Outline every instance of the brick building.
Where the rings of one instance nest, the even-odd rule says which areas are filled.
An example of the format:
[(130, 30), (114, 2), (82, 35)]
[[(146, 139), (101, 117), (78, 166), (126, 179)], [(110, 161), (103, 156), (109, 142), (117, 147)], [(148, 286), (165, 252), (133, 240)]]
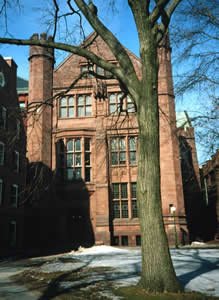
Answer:
[(23, 210), (21, 206), (24, 199), (26, 171), (26, 143), (22, 119), (21, 119), (16, 87), (16, 73), (17, 67), (14, 61), (10, 58), (4, 58), (0, 55), (0, 255), (9, 254), (22, 247), (23, 234), (21, 229), (23, 226)]
[[(41, 197), (41, 205), (48, 207), (43, 210), (47, 224), (54, 224), (51, 229), (55, 236), (59, 235), (60, 240), (74, 242), (82, 245), (91, 242), (119, 245), (140, 245), (140, 236), (136, 193), (137, 171), (137, 150), (138, 128), (136, 120), (135, 107), (129, 96), (120, 101), (122, 93), (119, 83), (114, 79), (99, 80), (88, 74), (77, 81), (75, 85), (71, 87), (73, 81), (84, 71), (91, 69), (100, 75), (104, 75), (105, 71), (97, 66), (91, 64), (85, 59), (71, 53), (57, 68), (53, 69), (54, 59), (52, 50), (31, 45), (29, 58), (30, 66), (29, 91), (28, 99), (29, 113), (27, 124), (27, 154), (30, 162), (52, 172), (53, 178), (49, 184), (50, 190), (50, 197)], [(187, 234), (179, 154), (179, 147), (176, 126), (173, 87), (169, 46), (163, 46), (159, 51), (160, 68), (159, 73), (160, 134), (161, 180), (162, 206), (165, 225), (170, 242), (174, 240), (174, 221), (176, 222), (177, 230), (181, 237)], [(90, 50), (114, 64), (118, 63), (104, 42), (98, 37), (88, 45)], [(127, 50), (139, 76), (141, 65), (139, 59), (133, 54)], [(46, 35), (33, 35), (34, 39), (46, 39)], [(43, 221), (41, 231), (45, 233), (47, 227)], [(89, 43), (92, 39), (92, 34), (84, 43)], [(175, 214), (171, 214), (176, 209)]]
[(205, 200), (205, 214), (203, 219), (205, 226), (206, 240), (219, 239), (219, 149), (214, 155), (213, 155), (211, 159), (206, 162), (201, 168), (202, 180), (202, 184), (203, 196)]

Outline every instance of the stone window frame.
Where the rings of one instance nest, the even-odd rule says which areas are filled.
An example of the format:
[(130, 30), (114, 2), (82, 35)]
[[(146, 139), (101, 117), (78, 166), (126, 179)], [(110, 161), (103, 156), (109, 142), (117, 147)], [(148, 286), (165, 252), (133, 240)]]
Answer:
[[(92, 117), (93, 113), (92, 108), (92, 94), (90, 93), (84, 93), (82, 94), (70, 94), (65, 96), (58, 99), (58, 118), (61, 119), (68, 119), (77, 118)], [(66, 100), (66, 104), (65, 101), (63, 104), (63, 100)], [(82, 100), (81, 103), (78, 101)]]
[(1, 105), (0, 106), (0, 128), (2, 129), (6, 129), (7, 119), (7, 110), (5, 106)]
[[(61, 170), (61, 175), (66, 181), (77, 180), (83, 180), (89, 184), (92, 180), (92, 153), (91, 149), (92, 141), (92, 137), (88, 136), (73, 136), (69, 137), (66, 137), (58, 140), (61, 141), (61, 139), (63, 144), (62, 148), (64, 149), (59, 149), (58, 154), (57, 152), (58, 158), (58, 162), (57, 168)], [(80, 139), (81, 143), (81, 150), (74, 151), (74, 148), (72, 151), (68, 151), (67, 147), (67, 143), (72, 140), (77, 140)], [(67, 170), (73, 168), (80, 168), (80, 177), (79, 175), (77, 179), (76, 176), (68, 179)], [(67, 157), (68, 153), (72, 156), (72, 160), (73, 164), (71, 168), (70, 164), (68, 167), (68, 161)], [(80, 164), (76, 165), (76, 157), (78, 154), (78, 160), (80, 154)], [(87, 143), (89, 140), (89, 149)], [(88, 160), (86, 163), (86, 155)]]
[(18, 184), (12, 184), (11, 187), (10, 202), (10, 206), (16, 208), (18, 207), (18, 198), (19, 188)]
[[(126, 135), (111, 135), (109, 139), (110, 149), (110, 163), (111, 167), (115, 167), (132, 166), (136, 166), (137, 164), (137, 149), (138, 139), (137, 135), (130, 135), (124, 134)], [(132, 146), (130, 142), (131, 140), (135, 140), (135, 147)], [(121, 141), (124, 141), (124, 147), (121, 142)], [(114, 143), (113, 140), (115, 140), (116, 141)], [(133, 157), (135, 158), (133, 161)]]

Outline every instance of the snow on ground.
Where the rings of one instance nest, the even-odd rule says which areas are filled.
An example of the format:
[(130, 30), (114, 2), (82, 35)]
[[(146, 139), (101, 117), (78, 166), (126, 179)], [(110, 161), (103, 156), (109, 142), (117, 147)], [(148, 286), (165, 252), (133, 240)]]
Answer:
[[(136, 284), (140, 278), (141, 264), (141, 250), (136, 248), (131, 248), (125, 249), (102, 245), (89, 248), (79, 248), (78, 251), (73, 251), (66, 254), (51, 257), (33, 258), (28, 260), (29, 268), (31, 268), (31, 264), (34, 266), (38, 261), (43, 263), (35, 270), (47, 273), (61, 271), (74, 271), (82, 268), (87, 270), (89, 275), (79, 279), (78, 281), (70, 282), (67, 281), (60, 283), (64, 288), (72, 287), (76, 288), (82, 285), (84, 286), (90, 283), (94, 284), (100, 281), (110, 281), (116, 286)], [(219, 249), (171, 249), (171, 255), (176, 273), (179, 279), (184, 286), (186, 290), (190, 290), (197, 291), (214, 296), (219, 296)], [(0, 279), (1, 273), (5, 276), (12, 271), (13, 268), (8, 266), (5, 270), (5, 263), (0, 264)], [(21, 266), (17, 265), (17, 266), (21, 272)], [(1, 294), (1, 284), (0, 286), (0, 296)], [(18, 264), (15, 260), (14, 264)], [(15, 270), (18, 271), (17, 267)]]

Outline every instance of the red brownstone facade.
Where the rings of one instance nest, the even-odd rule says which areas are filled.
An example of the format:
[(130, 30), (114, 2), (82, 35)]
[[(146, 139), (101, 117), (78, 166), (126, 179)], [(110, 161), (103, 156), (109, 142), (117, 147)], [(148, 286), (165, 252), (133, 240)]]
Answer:
[[(137, 149), (138, 129), (134, 105), (128, 95), (121, 101), (122, 92), (118, 81), (114, 79), (97, 79), (88, 74), (83, 76), (72, 88), (71, 83), (84, 71), (90, 69), (101, 75), (105, 74), (104, 70), (90, 63), (85, 59), (76, 55), (69, 55), (57, 68), (53, 69), (54, 58), (52, 50), (32, 45), (30, 49), (30, 74), (28, 106), (31, 107), (27, 123), (27, 153), (29, 161), (33, 163), (40, 162), (54, 172), (53, 204), (47, 211), (55, 211), (56, 224), (60, 235), (70, 234), (72, 241), (79, 239), (82, 245), (87, 238), (96, 243), (133, 246), (140, 244), (140, 235), (136, 194), (137, 172)], [(170, 48), (165, 46), (159, 49), (159, 59), (160, 63), (159, 78), (160, 134), (161, 187), (163, 214), (166, 229), (170, 242), (174, 242), (175, 237), (174, 233), (176, 228), (180, 239), (187, 234), (186, 226), (178, 141), (177, 135), (170, 53)], [(105, 43), (98, 36), (89, 46), (90, 50), (114, 64), (118, 63)], [(139, 59), (133, 54), (127, 50), (137, 72), (140, 76), (141, 65)], [(35, 39), (46, 39), (46, 35), (33, 35)], [(90, 41), (92, 34), (85, 42)]]

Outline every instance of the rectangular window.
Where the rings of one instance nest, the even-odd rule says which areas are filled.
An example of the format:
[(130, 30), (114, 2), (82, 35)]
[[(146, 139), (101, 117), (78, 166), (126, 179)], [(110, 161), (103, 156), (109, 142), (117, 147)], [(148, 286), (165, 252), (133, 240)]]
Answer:
[(3, 166), (4, 165), (5, 157), (5, 144), (1, 142), (0, 143), (0, 166)]
[(125, 102), (123, 98), (122, 100), (122, 94), (120, 93), (114, 93), (109, 96), (109, 110), (110, 114), (117, 114), (123, 111), (124, 111), (124, 106)]
[(121, 245), (124, 246), (128, 246), (128, 236), (121, 236)]
[(6, 128), (7, 114), (7, 110), (4, 106), (0, 105), (0, 127), (1, 129), (5, 129)]
[(102, 68), (98, 66), (96, 66), (96, 72), (98, 75), (105, 76), (105, 70)]
[(90, 71), (94, 72), (94, 68), (93, 65), (89, 64), (91, 65), (86, 64), (88, 65), (82, 65), (81, 68), (81, 73), (86, 72), (88, 72), (83, 75), (83, 78), (92, 78), (94, 77), (92, 73), (91, 75), (89, 72)]
[(138, 218), (137, 200), (137, 192), (136, 187), (137, 189), (136, 183), (131, 183), (131, 200), (132, 214), (132, 218)]
[(76, 179), (76, 180), (81, 179), (81, 170), (82, 166), (81, 157), (81, 140), (80, 138), (76, 138), (74, 139), (68, 140), (67, 143), (66, 147), (67, 149), (66, 155), (67, 163), (67, 168), (66, 172), (67, 180), (71, 180)]
[(70, 97), (64, 97), (60, 99), (59, 100), (59, 117), (62, 118), (70, 118), (74, 117), (75, 105), (75, 100), (73, 96), (68, 96)]
[(137, 137), (129, 137), (129, 161), (130, 165), (133, 165), (137, 163), (136, 158), (136, 151)]
[(111, 161), (112, 165), (125, 165), (126, 163), (126, 141), (125, 137), (117, 137), (111, 139)]
[(112, 186), (113, 210), (113, 218), (127, 218), (129, 217), (128, 208), (128, 200), (127, 183), (113, 183)]
[(18, 151), (14, 151), (13, 154), (13, 170), (17, 172), (19, 172), (19, 152)]
[(18, 185), (14, 184), (11, 186), (10, 204), (12, 208), (13, 207), (17, 208), (18, 204)]
[(133, 101), (128, 94), (127, 99), (127, 111), (128, 113), (132, 113), (136, 112), (136, 110), (135, 105)]
[(84, 141), (84, 152), (85, 168), (85, 182), (90, 182), (91, 180), (91, 160), (90, 143), (90, 138), (85, 138)]
[(136, 237), (136, 246), (141, 246), (141, 237), (142, 236), (138, 235)]
[(92, 100), (90, 95), (79, 95), (77, 99), (77, 116), (80, 117), (87, 116), (91, 116), (92, 114)]
[(3, 201), (3, 181), (4, 180), (0, 179), (0, 205), (2, 205)]
[(10, 247), (14, 247), (16, 246), (17, 238), (17, 226), (16, 221), (11, 221), (9, 224), (9, 245)]

